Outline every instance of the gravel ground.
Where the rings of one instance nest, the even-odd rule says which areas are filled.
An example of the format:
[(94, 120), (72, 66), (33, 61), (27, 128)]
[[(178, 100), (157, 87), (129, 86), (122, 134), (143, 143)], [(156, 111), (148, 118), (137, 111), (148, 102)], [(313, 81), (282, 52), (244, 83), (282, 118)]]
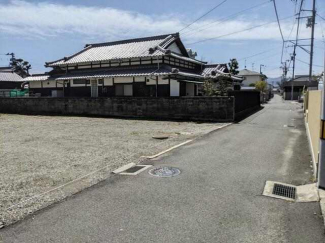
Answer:
[[(7, 225), (20, 219), (27, 215), (90, 186), (109, 177), (109, 173), (120, 166), (133, 162), (137, 163), (141, 162), (141, 156), (152, 155), (182, 142), (205, 134), (223, 125), (219, 123), (208, 123), (180, 122), (133, 120), (100, 118), (41, 116), (29, 116), (0, 114), (0, 136), (1, 134), (0, 159), (0, 221)], [(158, 140), (151, 137), (159, 135), (166, 135), (170, 138), (166, 140)]]

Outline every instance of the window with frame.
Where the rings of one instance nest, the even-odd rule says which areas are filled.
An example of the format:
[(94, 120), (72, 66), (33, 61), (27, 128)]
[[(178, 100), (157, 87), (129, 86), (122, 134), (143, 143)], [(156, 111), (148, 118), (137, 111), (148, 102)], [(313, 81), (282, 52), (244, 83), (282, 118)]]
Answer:
[(116, 84), (115, 87), (115, 95), (118, 96), (133, 96), (133, 85), (131, 84)]

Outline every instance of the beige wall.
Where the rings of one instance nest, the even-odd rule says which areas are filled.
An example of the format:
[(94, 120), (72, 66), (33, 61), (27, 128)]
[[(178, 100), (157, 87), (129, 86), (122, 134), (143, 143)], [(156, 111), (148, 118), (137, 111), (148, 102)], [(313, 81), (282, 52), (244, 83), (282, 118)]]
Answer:
[(309, 91), (307, 96), (306, 96), (308, 100), (307, 103), (308, 104), (306, 112), (306, 122), (308, 135), (311, 148), (314, 166), (314, 173), (316, 173), (316, 170), (318, 161), (319, 145), (320, 133), (320, 129), (321, 97), (321, 92), (320, 90), (317, 90), (313, 91)]

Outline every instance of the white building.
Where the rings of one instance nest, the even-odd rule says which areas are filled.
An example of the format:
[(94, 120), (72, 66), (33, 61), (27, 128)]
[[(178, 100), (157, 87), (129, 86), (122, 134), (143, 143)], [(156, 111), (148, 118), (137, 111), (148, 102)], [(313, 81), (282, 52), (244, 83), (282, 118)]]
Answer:
[(264, 81), (265, 79), (265, 75), (261, 74), (257, 72), (246, 69), (244, 69), (240, 71), (238, 75), (243, 77), (244, 79), (243, 83), (242, 81), (242, 86), (244, 87), (248, 87), (252, 84), (254, 84), (259, 81)]

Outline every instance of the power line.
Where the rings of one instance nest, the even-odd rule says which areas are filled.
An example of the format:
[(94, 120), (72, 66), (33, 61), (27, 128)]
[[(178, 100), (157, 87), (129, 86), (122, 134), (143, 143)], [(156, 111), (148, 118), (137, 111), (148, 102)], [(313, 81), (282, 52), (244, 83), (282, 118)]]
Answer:
[[(251, 30), (257, 28), (267, 25), (277, 22), (278, 21), (273, 21), (259, 25), (248, 28), (243, 30), (230, 33), (215, 37), (211, 38), (203, 39), (203, 40), (187, 44), (189, 45), (193, 45), (199, 43), (208, 41), (212, 40), (217, 39), (228, 36), (240, 33)], [(292, 17), (294, 16), (290, 16), (286, 17), (279, 20), (284, 20)]]
[[(281, 59), (281, 64), (283, 64), (283, 60), (284, 50), (286, 54), (288, 54), (287, 50), (288, 46), (285, 45), (285, 43), (282, 33), (280, 25), (280, 24), (278, 21), (280, 30), (283, 40), (282, 48)], [(294, 20), (292, 27), (288, 36), (287, 39), (290, 39), (292, 33), (294, 29), (295, 25), (297, 21), (297, 20), (295, 17)], [(294, 16), (296, 16), (297, 8), (297, 6), (298, 0), (296, 1), (294, 1)], [(275, 4), (275, 9), (275, 10), (277, 14), (276, 6)], [(285, 68), (286, 66), (286, 61), (285, 63)], [(284, 67), (284, 73), (285, 71), (286, 67), (285, 69)], [(275, 3), (275, 1), (276, 0), (274, 0), (274, 5)], [(277, 18), (278, 20), (278, 15)]]
[(277, 20), (279, 28), (279, 29), (283, 42), (285, 41), (284, 38), (281, 27), (280, 23), (277, 9), (276, 5), (276, 1), (274, 0), (273, 1), (274, 7)]
[[(255, 5), (251, 7), (240, 11), (236, 13), (232, 14), (228, 16), (212, 22), (204, 25), (200, 27), (205, 27), (217, 23), (219, 24), (224, 22), (228, 20), (233, 18), (233, 17), (237, 16), (242, 13), (262, 6), (266, 4), (271, 2), (273, 0), (268, 0), (264, 2), (257, 5)], [(191, 35), (195, 33), (201, 32), (211, 27), (207, 27), (207, 28), (198, 29), (195, 31), (196, 30), (191, 30), (187, 32), (184, 33), (184, 35)]]
[(269, 49), (265, 51), (258, 53), (254, 54), (250, 56), (238, 59), (238, 61), (245, 60), (243, 59), (248, 59), (252, 57), (253, 57), (266, 53), (274, 50), (278, 48), (271, 48), (273, 49)]
[(316, 15), (318, 16), (323, 20), (325, 21), (325, 18), (318, 14)]
[(213, 11), (227, 1), (228, 0), (225, 0), (223, 1), (216, 6), (214, 7), (210, 10), (194, 21), (183, 28), (178, 32), (180, 32), (184, 30), (190, 26), (204, 17)]
[(281, 59), (281, 63), (283, 63), (283, 57), (285, 42), (283, 34), (281, 27), (281, 25), (279, 19), (278, 13), (276, 5), (276, 0), (273, 0), (274, 8), (275, 12), (278, 25), (282, 40), (282, 44)]
[[(301, 60), (297, 58), (296, 59), (296, 60), (307, 65), (311, 65), (309, 63)], [(324, 66), (314, 64), (311, 66), (323, 68)]]
[[(321, 29), (323, 42), (325, 43), (325, 38), (324, 31), (322, 23), (322, 21), (320, 21), (320, 27)], [(318, 5), (317, 1), (316, 3), (317, 9), (319, 8)], [(318, 16), (322, 18), (324, 17), (322, 17), (318, 14), (316, 12), (317, 16)], [(325, 20), (324, 18), (323, 20)]]
[(254, 60), (253, 62), (256, 62), (268, 59), (272, 57), (277, 56), (282, 53), (278, 52), (269, 56)]

